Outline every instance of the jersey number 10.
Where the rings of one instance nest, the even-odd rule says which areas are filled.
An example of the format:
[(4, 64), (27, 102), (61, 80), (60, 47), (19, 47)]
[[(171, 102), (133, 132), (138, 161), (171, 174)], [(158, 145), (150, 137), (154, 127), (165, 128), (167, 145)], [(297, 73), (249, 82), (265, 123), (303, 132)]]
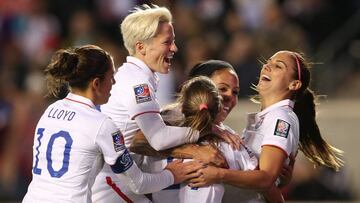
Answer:
[[(62, 177), (68, 170), (70, 155), (71, 148), (73, 141), (73, 140), (70, 135), (67, 131), (59, 131), (58, 133), (52, 134), (48, 143), (46, 152), (47, 168), (51, 176), (51, 177), (58, 178)], [(57, 171), (56, 172), (52, 166), (52, 160), (51, 158), (53, 146), (56, 139), (61, 139), (61, 138), (65, 139), (66, 142), (64, 148), (64, 154), (63, 158), (62, 167)], [(45, 130), (44, 128), (38, 128), (37, 133), (38, 137), (37, 139), (39, 144), (36, 148), (37, 154), (36, 152), (35, 159), (35, 164), (33, 168), (33, 173), (36, 174), (41, 175), (42, 169), (38, 168), (39, 159), (38, 157), (40, 153), (39, 148), (41, 145), (41, 140), (43, 136), (43, 134)]]

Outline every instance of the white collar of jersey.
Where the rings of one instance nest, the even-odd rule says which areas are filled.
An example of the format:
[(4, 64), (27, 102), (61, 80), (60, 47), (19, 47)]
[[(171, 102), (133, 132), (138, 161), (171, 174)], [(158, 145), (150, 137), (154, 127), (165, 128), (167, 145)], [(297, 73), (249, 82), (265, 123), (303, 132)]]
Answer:
[(151, 70), (143, 61), (135, 57), (131, 56), (127, 56), (126, 60), (128, 61), (126, 62), (134, 65), (141, 69), (141, 70), (147, 74), (155, 79), (156, 84), (158, 83), (159, 79), (159, 78), (156, 73)]
[(65, 99), (73, 102), (76, 103), (88, 106), (91, 108), (97, 109), (96, 108), (96, 107), (91, 100), (85, 97), (75, 94), (74, 94), (70, 92), (70, 94), (69, 92)]
[(286, 100), (282, 100), (266, 108), (257, 114), (257, 116), (261, 117), (262, 116), (276, 108), (283, 106), (287, 106), (293, 108), (294, 106), (294, 101), (293, 101), (289, 99), (284, 99)]

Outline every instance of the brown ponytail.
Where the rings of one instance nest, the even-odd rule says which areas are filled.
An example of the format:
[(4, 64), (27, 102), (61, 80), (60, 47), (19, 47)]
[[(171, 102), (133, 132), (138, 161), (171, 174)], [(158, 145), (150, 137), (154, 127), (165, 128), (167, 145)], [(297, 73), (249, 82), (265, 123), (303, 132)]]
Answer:
[[(209, 132), (210, 133), (215, 119), (221, 105), (221, 97), (218, 92), (215, 84), (207, 77), (203, 76), (198, 76), (200, 77), (195, 77), (185, 82), (181, 89), (180, 95), (177, 101), (181, 106), (182, 112), (184, 114), (185, 118), (183, 125), (189, 127), (194, 130), (200, 131), (201, 134), (205, 132), (205, 134)], [(218, 137), (209, 135), (210, 136), (204, 136), (202, 139), (203, 141), (206, 137), (206, 141), (213, 140), (213, 137)]]
[(310, 81), (310, 77), (309, 64), (305, 60), (303, 56), (297, 53), (294, 53), (299, 60), (299, 64), (301, 68), (301, 77), (302, 87), (296, 93), (295, 98), (295, 102), (294, 111), (299, 119), (300, 127), (300, 149), (308, 159), (312, 162), (317, 165), (324, 165), (334, 169), (334, 170), (338, 171), (343, 164), (343, 160), (338, 157), (342, 155), (343, 151), (336, 148), (327, 143), (322, 137), (318, 126), (316, 120), (316, 106), (315, 101), (316, 97), (313, 91), (308, 88)]
[(46, 67), (45, 72), (47, 82), (48, 92), (48, 96), (53, 97), (57, 99), (61, 99), (65, 97), (70, 90), (70, 87), (74, 88), (78, 88), (84, 90), (87, 86), (90, 80), (96, 77), (103, 79), (106, 72), (109, 68), (112, 68), (112, 58), (107, 52), (103, 50), (99, 47), (94, 45), (86, 45), (76, 48), (62, 49), (56, 52), (53, 56), (48, 66)]

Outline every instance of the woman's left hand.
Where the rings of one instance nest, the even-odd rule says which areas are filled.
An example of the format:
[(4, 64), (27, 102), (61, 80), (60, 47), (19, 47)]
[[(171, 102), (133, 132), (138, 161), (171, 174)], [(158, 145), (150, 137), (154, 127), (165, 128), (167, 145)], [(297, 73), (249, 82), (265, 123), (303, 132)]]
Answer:
[(290, 161), (289, 164), (282, 167), (280, 175), (280, 185), (279, 183), (278, 187), (282, 188), (289, 184), (292, 178), (293, 169), (294, 169), (295, 160), (295, 156), (292, 154), (291, 153), (289, 157)]

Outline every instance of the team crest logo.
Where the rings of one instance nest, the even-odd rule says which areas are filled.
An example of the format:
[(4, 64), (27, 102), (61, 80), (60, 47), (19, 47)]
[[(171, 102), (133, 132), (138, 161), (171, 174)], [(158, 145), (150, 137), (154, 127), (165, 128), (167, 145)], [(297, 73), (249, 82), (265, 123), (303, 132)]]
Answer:
[(134, 86), (134, 89), (136, 101), (138, 104), (141, 103), (153, 100), (151, 99), (150, 90), (147, 84), (139, 84), (141, 85)]
[(286, 138), (287, 138), (290, 128), (290, 124), (283, 120), (279, 119), (277, 121), (275, 130), (274, 135), (280, 136)]
[(124, 149), (125, 149), (124, 140), (124, 139), (120, 131), (118, 131), (112, 134), (114, 149), (116, 152), (120, 151)]

